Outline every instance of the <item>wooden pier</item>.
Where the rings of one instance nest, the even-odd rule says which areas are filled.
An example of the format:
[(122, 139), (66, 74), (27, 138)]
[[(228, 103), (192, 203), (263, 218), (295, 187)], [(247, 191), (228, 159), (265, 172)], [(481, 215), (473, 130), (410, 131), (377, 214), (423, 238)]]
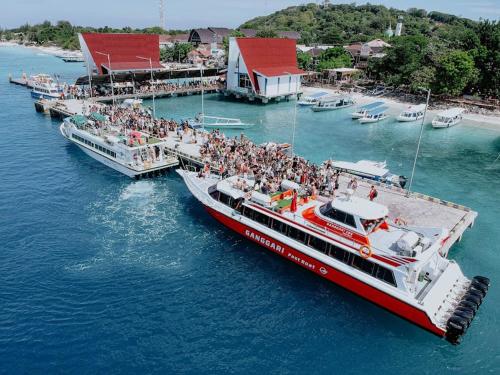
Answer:
[[(35, 101), (34, 105), (37, 112), (48, 113), (51, 117), (60, 119), (77, 114), (83, 113), (84, 107), (88, 107), (96, 103), (111, 103), (114, 99), (109, 96), (104, 97), (98, 97), (88, 98), (84, 100), (78, 99), (60, 99), (48, 101), (43, 99)], [(202, 90), (199, 88), (191, 88), (187, 87), (176, 90), (154, 92), (155, 98), (163, 98), (193, 95), (200, 95)], [(148, 92), (146, 93), (127, 94), (121, 95), (115, 95), (115, 102), (121, 102), (127, 99), (150, 99), (154, 96), (152, 92)], [(207, 94), (219, 92), (219, 85), (204, 87), (203, 92)]]

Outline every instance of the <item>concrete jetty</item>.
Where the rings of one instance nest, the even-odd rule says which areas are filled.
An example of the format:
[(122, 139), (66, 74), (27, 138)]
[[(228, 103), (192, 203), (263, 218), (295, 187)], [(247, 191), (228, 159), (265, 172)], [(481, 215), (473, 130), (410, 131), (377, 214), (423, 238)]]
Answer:
[[(390, 213), (390, 219), (400, 218), (410, 226), (417, 226), (447, 228), (450, 234), (443, 246), (444, 255), (447, 255), (453, 244), (460, 241), (465, 230), (473, 225), (478, 213), (465, 206), (415, 192), (408, 193), (405, 189), (344, 173), (340, 173), (340, 193), (345, 192), (350, 179), (355, 176), (358, 181), (358, 187), (354, 195), (366, 198), (372, 184), (376, 186), (378, 193), (376, 201), (387, 206)], [(179, 159), (179, 165), (185, 169), (200, 169), (204, 164), (200, 152), (201, 136), (196, 143), (189, 143), (181, 138), (174, 132), (169, 132), (166, 142), (166, 148)], [(85, 113), (84, 109), (95, 104), (96, 100), (82, 100), (70, 99), (50, 102), (50, 114), (54, 117), (63, 117)], [(218, 169), (218, 165), (212, 165), (214, 172)], [(189, 141), (192, 137), (186, 137)]]

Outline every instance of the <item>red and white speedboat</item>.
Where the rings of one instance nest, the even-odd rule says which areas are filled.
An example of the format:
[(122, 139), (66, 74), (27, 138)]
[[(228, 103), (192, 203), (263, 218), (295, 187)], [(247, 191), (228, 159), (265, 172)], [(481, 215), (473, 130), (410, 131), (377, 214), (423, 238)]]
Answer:
[(222, 180), (217, 176), (201, 176), (193, 171), (178, 170), (192, 194), (201, 202), (212, 216), (224, 225), (273, 252), (337, 284), (421, 327), (456, 344), (468, 328), (489, 288), (489, 279), (477, 275), (471, 280), (465, 277), (456, 263), (443, 257), (439, 251), (448, 237), (448, 230), (439, 228), (405, 227), (391, 223), (387, 219), (388, 209), (383, 205), (353, 196), (338, 197), (332, 201), (320, 198), (292, 198), (293, 190), (299, 188), (295, 183), (284, 180), (279, 191), (273, 194), (266, 194), (251, 190), (255, 182), (235, 176)]

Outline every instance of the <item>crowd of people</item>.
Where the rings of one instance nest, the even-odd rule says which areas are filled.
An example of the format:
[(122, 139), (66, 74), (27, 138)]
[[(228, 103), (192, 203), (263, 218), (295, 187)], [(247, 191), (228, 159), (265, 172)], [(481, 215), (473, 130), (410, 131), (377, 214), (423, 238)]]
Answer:
[[(300, 186), (301, 194), (313, 196), (320, 195), (331, 197), (335, 197), (339, 189), (339, 173), (333, 166), (332, 161), (327, 161), (319, 166), (301, 157), (288, 155), (290, 150), (272, 142), (264, 145), (257, 145), (242, 135), (240, 137), (228, 138), (217, 129), (207, 134), (200, 148), (200, 153), (205, 163), (205, 169), (200, 173), (206, 173), (208, 168), (217, 168), (219, 173), (223, 176), (239, 175), (256, 182), (252, 188), (258, 190), (265, 194), (271, 194), (279, 191), (284, 180), (292, 181)], [(351, 180), (349, 188), (355, 191), (357, 187), (357, 181)]]
[[(238, 175), (255, 182), (253, 186), (249, 188), (258, 190), (265, 194), (272, 194), (280, 190), (283, 180), (295, 182), (300, 188), (300, 194), (312, 196), (320, 195), (333, 198), (338, 194), (340, 173), (333, 166), (333, 162), (329, 159), (319, 166), (303, 158), (296, 156), (290, 156), (290, 150), (289, 145), (281, 145), (274, 143), (259, 145), (242, 135), (238, 137), (226, 137), (219, 129), (209, 132), (192, 129), (186, 121), (178, 122), (172, 119), (154, 118), (150, 112), (141, 108), (127, 108), (116, 106), (95, 105), (87, 109), (89, 113), (96, 112), (108, 117), (113, 124), (122, 126), (124, 130), (139, 131), (149, 136), (161, 139), (167, 137), (173, 133), (183, 143), (199, 144), (199, 152), (205, 167), (200, 171), (200, 175), (211, 173), (216, 170), (222, 177)], [(354, 194), (358, 186), (356, 178), (352, 178), (348, 183), (346, 191), (350, 194)], [(377, 194), (373, 186), (369, 194), (370, 201), (376, 198)]]

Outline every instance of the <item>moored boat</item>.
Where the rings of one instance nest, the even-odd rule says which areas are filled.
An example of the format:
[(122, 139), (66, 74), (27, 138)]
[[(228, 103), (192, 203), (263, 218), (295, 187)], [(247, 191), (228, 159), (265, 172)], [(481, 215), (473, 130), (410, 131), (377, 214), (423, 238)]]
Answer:
[(455, 107), (444, 111), (436, 115), (432, 121), (433, 128), (446, 128), (457, 125), (462, 119), (462, 115), (465, 110), (463, 108)]
[(358, 119), (364, 117), (368, 112), (369, 111), (374, 109), (383, 105), (385, 103), (382, 101), (376, 101), (378, 102), (373, 102), (365, 105), (358, 108), (355, 112), (351, 113), (351, 118), (354, 119)]
[(403, 111), (397, 118), (397, 121), (402, 122), (411, 122), (421, 120), (424, 116), (426, 104), (419, 104), (421, 105), (411, 106)]
[(229, 118), (213, 116), (208, 116), (203, 114), (199, 114), (193, 119), (188, 120), (188, 124), (193, 128), (199, 129), (200, 128), (206, 128), (229, 129), (244, 129), (252, 127), (254, 124), (247, 123), (243, 123), (240, 119), (233, 118)]
[(79, 115), (66, 118), (60, 126), (60, 131), (63, 136), (76, 145), (88, 155), (103, 164), (133, 178), (152, 176), (162, 173), (169, 168), (178, 165), (178, 159), (169, 153), (164, 140), (151, 136), (144, 132), (134, 131), (109, 123), (107, 117), (96, 112), (87, 117)]
[(379, 162), (367, 160), (361, 160), (357, 162), (339, 161), (332, 161), (332, 166), (338, 170), (344, 172), (388, 184), (392, 184), (398, 187), (404, 188), (407, 181), (407, 177), (391, 173), (387, 168), (386, 162)]
[(32, 84), (31, 97), (35, 99), (58, 99), (62, 97), (64, 91), (62, 86), (51, 81), (46, 82), (42, 82), (34, 81)]
[(326, 92), (317, 92), (310, 95), (302, 97), (297, 103), (300, 106), (312, 106), (316, 104), (321, 98), (326, 96), (329, 94)]
[(354, 105), (355, 103), (354, 99), (350, 97), (336, 96), (328, 97), (321, 99), (315, 104), (311, 108), (314, 112), (318, 112), (334, 110), (345, 108), (349, 107)]
[(279, 191), (268, 193), (252, 190), (255, 181), (236, 176), (221, 180), (219, 176), (201, 174), (184, 170), (178, 170), (192, 194), (204, 205), (210, 215), (224, 225), (269, 250), (328, 280), (333, 282), (440, 337), (444, 337), (453, 344), (457, 344), (470, 325), (489, 288), (490, 280), (480, 276), (469, 279), (465, 277), (457, 263), (442, 256), (440, 252), (449, 235), (448, 230), (443, 228), (410, 227), (388, 221), (388, 209), (383, 205), (357, 197), (346, 195), (327, 202), (305, 195), (301, 197), (293, 189), (299, 188), (294, 182), (283, 180)]
[(357, 120), (362, 124), (369, 123), (373, 123), (385, 120), (389, 117), (386, 113), (386, 112), (388, 108), (387, 106), (381, 106), (367, 112), (365, 116)]

